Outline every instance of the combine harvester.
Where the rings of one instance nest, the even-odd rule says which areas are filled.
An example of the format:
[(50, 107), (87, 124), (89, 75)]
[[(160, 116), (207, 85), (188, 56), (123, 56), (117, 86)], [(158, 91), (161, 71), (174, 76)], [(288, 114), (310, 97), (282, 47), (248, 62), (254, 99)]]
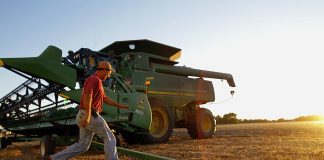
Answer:
[[(164, 143), (168, 141), (174, 127), (187, 129), (191, 138), (198, 139), (212, 137), (216, 130), (216, 121), (210, 110), (200, 107), (201, 105), (215, 100), (213, 83), (202, 78), (210, 78), (226, 80), (231, 87), (236, 87), (233, 78), (230, 74), (201, 70), (178, 66), (175, 60), (179, 58), (181, 53), (180, 49), (148, 40), (132, 40), (130, 41), (118, 41), (98, 51), (83, 48), (76, 52), (69, 51), (67, 57), (62, 57), (62, 52), (58, 47), (50, 46), (38, 57), (22, 58), (0, 58), (0, 66), (26, 78), (26, 81), (0, 100), (0, 124), (8, 131), (13, 132), (15, 137), (1, 137), (1, 148), (4, 148), (13, 141), (28, 140), (41, 140), (41, 152), (43, 156), (53, 152), (55, 139), (72, 139), (69, 137), (78, 135), (78, 128), (75, 121), (75, 116), (77, 112), (84, 80), (95, 71), (97, 62), (104, 60), (111, 62), (114, 71), (111, 77), (104, 82), (105, 92), (114, 100), (129, 106), (129, 110), (123, 110), (110, 106), (104, 106), (102, 115), (114, 131), (118, 138), (120, 134), (126, 142), (130, 144), (138, 143), (142, 144), (157, 143)], [(5, 82), (1, 82), (3, 86)]]

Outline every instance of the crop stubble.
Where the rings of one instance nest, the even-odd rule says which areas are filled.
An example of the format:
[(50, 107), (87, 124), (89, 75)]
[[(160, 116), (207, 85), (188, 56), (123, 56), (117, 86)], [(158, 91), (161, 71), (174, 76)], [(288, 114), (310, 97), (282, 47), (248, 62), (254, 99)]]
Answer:
[[(284, 122), (282, 123), (270, 123), (248, 124), (226, 125), (218, 125), (217, 128), (216, 134), (213, 138), (209, 139), (196, 140), (190, 139), (185, 129), (176, 129), (168, 144), (142, 145), (128, 145), (126, 148), (177, 159), (189, 159), (193, 160), (198, 159), (269, 159), (324, 159), (324, 123), (316, 122)], [(40, 159), (38, 153), (38, 143), (24, 142), (26, 143), (15, 143), (4, 150), (0, 150), (0, 159), (8, 160), (15, 159)], [(71, 160), (88, 159), (103, 159), (104, 151), (89, 151)], [(135, 159), (126, 156), (120, 155), (120, 160), (130, 160)]]

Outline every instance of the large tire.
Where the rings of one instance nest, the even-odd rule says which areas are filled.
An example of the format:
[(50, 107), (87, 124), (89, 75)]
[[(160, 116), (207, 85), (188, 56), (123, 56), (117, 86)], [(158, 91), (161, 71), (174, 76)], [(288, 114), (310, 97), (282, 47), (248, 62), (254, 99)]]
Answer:
[(0, 140), (0, 147), (1, 149), (5, 149), (7, 146), (8, 144), (9, 146), (9, 142), (8, 139), (4, 138), (6, 137), (1, 137)]
[(150, 99), (150, 104), (152, 112), (152, 121), (151, 126), (149, 132), (146, 133), (142, 135), (141, 134), (140, 143), (145, 144), (164, 143), (168, 142), (173, 130), (175, 121), (174, 118), (172, 111), (166, 104), (159, 100), (155, 99)]
[(52, 137), (51, 135), (46, 135), (44, 136), (43, 137), (43, 138), (40, 143), (40, 151), (41, 155), (43, 158), (48, 156), (54, 153), (55, 151), (55, 141)]
[(208, 109), (202, 108), (200, 108), (196, 110), (196, 113), (194, 113), (192, 120), (188, 125), (187, 129), (189, 134), (192, 139), (199, 139), (210, 138), (215, 134), (216, 128), (216, 122), (214, 117), (212, 113)]

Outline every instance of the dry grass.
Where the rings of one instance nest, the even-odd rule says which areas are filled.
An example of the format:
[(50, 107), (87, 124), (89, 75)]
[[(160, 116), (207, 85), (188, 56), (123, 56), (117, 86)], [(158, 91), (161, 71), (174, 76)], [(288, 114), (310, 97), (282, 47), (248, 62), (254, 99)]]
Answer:
[[(177, 129), (171, 139), (169, 143), (165, 144), (149, 145), (128, 145), (126, 148), (177, 159), (189, 159), (193, 160), (198, 159), (268, 159), (324, 159), (324, 123), (306, 122), (289, 122), (285, 123), (275, 123), (253, 124), (225, 125), (219, 125), (215, 136), (211, 139), (195, 140), (189, 138), (185, 129)], [(31, 145), (31, 143), (13, 143), (16, 145), (12, 145), (8, 148), (0, 151), (0, 159), (39, 159), (38, 150), (38, 143)], [(94, 152), (90, 151), (73, 159), (74, 160), (85, 159), (103, 159), (103, 151)], [(120, 155), (120, 159), (125, 160), (131, 160), (132, 158)]]

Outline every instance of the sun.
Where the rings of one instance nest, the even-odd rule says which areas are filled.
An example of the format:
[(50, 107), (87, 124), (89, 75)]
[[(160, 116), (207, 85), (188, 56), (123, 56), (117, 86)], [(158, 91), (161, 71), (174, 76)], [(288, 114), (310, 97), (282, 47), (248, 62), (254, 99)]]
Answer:
[(319, 121), (324, 121), (324, 115), (322, 114), (323, 115), (319, 115)]

